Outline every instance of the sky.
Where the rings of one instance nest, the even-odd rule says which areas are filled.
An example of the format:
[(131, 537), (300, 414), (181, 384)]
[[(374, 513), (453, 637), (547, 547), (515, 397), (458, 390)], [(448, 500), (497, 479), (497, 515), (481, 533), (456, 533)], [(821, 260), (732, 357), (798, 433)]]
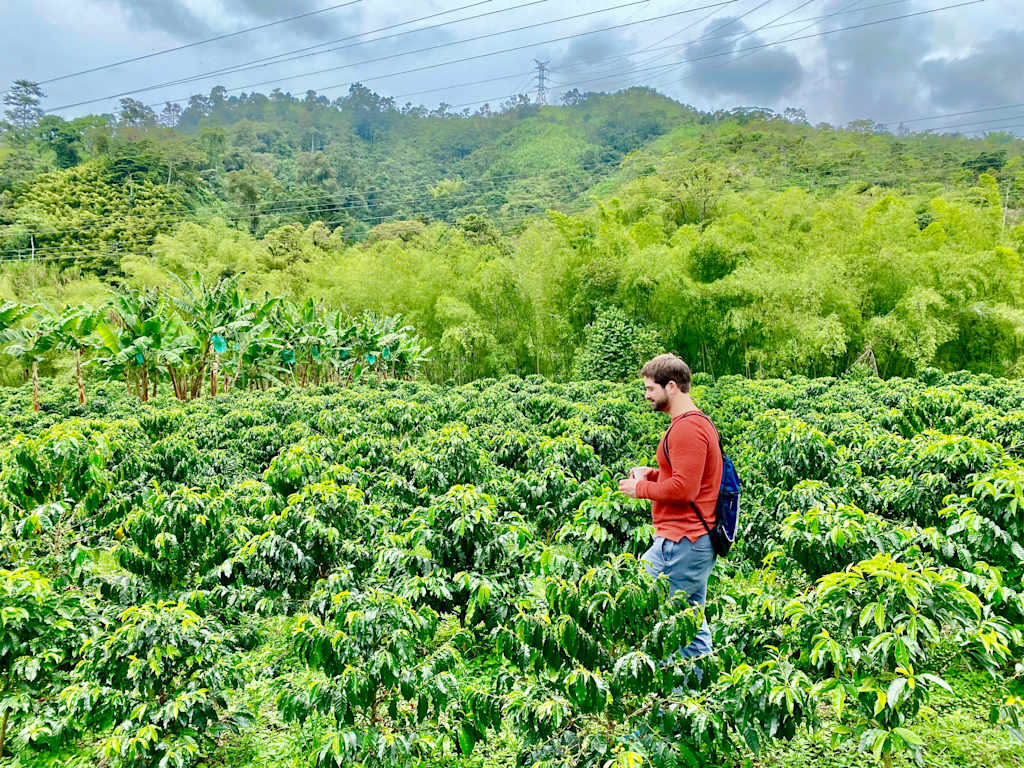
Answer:
[[(44, 108), (67, 118), (93, 113), (116, 112), (122, 93), (157, 108), (221, 84), (232, 94), (279, 89), (300, 95), (311, 89), (334, 100), (357, 81), (400, 104), (453, 105), (456, 110), (495, 106), (518, 92), (537, 98), (537, 60), (546, 62), (547, 102), (556, 103), (567, 90), (608, 91), (635, 85), (649, 86), (679, 101), (706, 110), (741, 106), (803, 109), (811, 122), (838, 125), (865, 119), (896, 127), (974, 132), (996, 129), (1024, 134), (1024, 86), (1019, 53), (1024, 45), (1024, 0), (867, 0), (377, 0), (353, 0), (339, 8), (336, 0), (4, 0), (0, 16), (0, 84), (23, 78), (43, 82)], [(222, 39), (64, 79), (54, 78), (225, 35)], [(241, 34), (231, 34), (258, 25), (271, 25)], [(309, 14), (283, 23), (273, 23), (298, 14)]]

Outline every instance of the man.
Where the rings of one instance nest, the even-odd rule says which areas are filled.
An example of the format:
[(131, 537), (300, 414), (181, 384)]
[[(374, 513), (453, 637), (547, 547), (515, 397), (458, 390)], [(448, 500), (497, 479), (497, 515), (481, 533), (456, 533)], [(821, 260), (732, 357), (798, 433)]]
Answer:
[[(658, 468), (638, 467), (631, 470), (629, 478), (619, 480), (619, 490), (630, 497), (651, 499), (655, 540), (643, 557), (648, 571), (654, 576), (664, 573), (668, 576), (672, 595), (683, 589), (692, 605), (703, 605), (706, 599), (707, 585), (715, 557), (708, 530), (715, 523), (715, 510), (723, 469), (722, 456), (717, 432), (709, 419), (695, 405), (690, 395), (691, 371), (684, 361), (672, 354), (662, 354), (648, 362), (641, 371), (645, 384), (645, 399), (651, 403), (653, 410), (669, 413), (671, 422), (657, 449)], [(712, 636), (706, 619), (695, 638), (681, 653), (688, 658), (712, 652)]]

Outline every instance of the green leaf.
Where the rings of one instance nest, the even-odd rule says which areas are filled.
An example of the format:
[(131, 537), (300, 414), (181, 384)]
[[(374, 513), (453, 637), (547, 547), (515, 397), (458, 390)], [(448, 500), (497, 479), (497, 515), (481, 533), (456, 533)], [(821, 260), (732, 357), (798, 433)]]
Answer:
[(887, 703), (890, 708), (895, 709), (901, 695), (907, 684), (907, 678), (899, 677), (890, 682), (886, 695)]
[(876, 760), (880, 759), (882, 752), (890, 751), (885, 748), (890, 745), (891, 741), (889, 732), (881, 731), (876, 738), (872, 748), (872, 752)]
[(1022, 547), (1020, 543), (1016, 541), (1011, 541), (1011, 550), (1014, 556), (1020, 561), (1024, 561), (1024, 547)]
[(462, 723), (459, 728), (459, 732), (458, 736), (460, 749), (463, 755), (471, 755), (476, 742), (476, 735), (470, 726), (466, 723)]
[(941, 677), (930, 673), (925, 673), (920, 675), (921, 678), (927, 681), (935, 684), (952, 694), (954, 689)]
[(905, 742), (913, 746), (921, 746), (924, 744), (923, 739), (914, 732), (906, 728), (900, 727), (895, 727), (894, 732)]

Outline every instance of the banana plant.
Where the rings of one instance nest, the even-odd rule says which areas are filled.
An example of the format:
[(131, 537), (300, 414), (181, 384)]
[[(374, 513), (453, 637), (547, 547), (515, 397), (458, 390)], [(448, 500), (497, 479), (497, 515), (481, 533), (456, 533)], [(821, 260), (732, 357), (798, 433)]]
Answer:
[(190, 398), (198, 397), (209, 363), (209, 390), (211, 396), (217, 395), (220, 359), (253, 322), (254, 315), (252, 303), (246, 300), (238, 288), (242, 273), (218, 280), (215, 284), (209, 285), (196, 270), (187, 280), (171, 275), (181, 290), (181, 296), (171, 297), (171, 302), (178, 311), (186, 325), (195, 336), (199, 349), (197, 357), (188, 363), (188, 393)]
[(252, 303), (251, 318), (244, 328), (239, 328), (235, 339), (228, 343), (228, 348), (223, 361), (225, 390), (229, 390), (238, 384), (251, 389), (264, 384), (278, 384), (286, 371), (278, 362), (282, 343), (272, 323), (273, 312), (282, 299), (273, 296), (260, 303)]
[(5, 302), (0, 304), (0, 332), (14, 326), (33, 312), (33, 307), (28, 305), (23, 305), (16, 302)]
[[(40, 412), (38, 372), (39, 366), (54, 349), (55, 341), (51, 325), (45, 317), (33, 326), (9, 326), (0, 333), (0, 351), (13, 358), (24, 368), (30, 370), (33, 398), (33, 411)], [(33, 306), (19, 311), (23, 320), (41, 311), (41, 307)], [(11, 316), (18, 314), (11, 311)]]
[(83, 405), (86, 401), (82, 370), (83, 355), (89, 350), (96, 348), (99, 344), (96, 332), (103, 319), (101, 310), (97, 310), (87, 306), (66, 306), (62, 314), (54, 319), (52, 331), (56, 349), (73, 352), (75, 361), (75, 373), (79, 402)]
[(326, 364), (329, 368), (328, 376), (336, 381), (340, 381), (343, 374), (348, 372), (350, 377), (359, 362), (352, 353), (352, 340), (356, 331), (356, 325), (340, 310), (335, 309), (328, 313), (325, 322), (326, 327), (325, 340), (328, 353)]
[(320, 306), (311, 297), (300, 305), (286, 300), (278, 303), (275, 321), (278, 332), (284, 344), (280, 353), (282, 362), (291, 372), (292, 382), (305, 386), (308, 382), (319, 383), (325, 362), (325, 350), (328, 332)]
[(128, 290), (116, 294), (110, 306), (114, 324), (104, 321), (98, 324), (96, 332), (102, 343), (101, 353), (95, 361), (111, 379), (123, 375), (130, 392), (133, 385), (140, 399), (147, 402), (150, 392), (150, 383), (156, 384), (161, 374), (166, 371), (177, 399), (187, 400), (190, 392), (186, 370), (186, 361), (194, 358), (195, 344), (178, 319), (166, 311), (159, 291), (151, 289), (139, 292)]

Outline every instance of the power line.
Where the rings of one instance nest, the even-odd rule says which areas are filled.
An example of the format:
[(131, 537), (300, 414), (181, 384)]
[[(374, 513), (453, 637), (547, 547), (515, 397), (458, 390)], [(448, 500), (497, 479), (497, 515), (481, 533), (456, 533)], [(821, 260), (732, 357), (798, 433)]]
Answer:
[[(816, 0), (806, 0), (798, 6), (768, 22), (757, 27), (746, 31), (731, 41), (732, 45), (763, 30), (768, 28), (782, 19), (800, 10)], [(707, 67), (708, 70), (720, 69), (735, 63), (740, 60), (756, 55), (757, 50), (737, 57), (731, 61), (720, 64), (716, 67)], [(792, 34), (796, 35), (813, 25), (813, 23), (801, 28), (802, 29)], [(775, 42), (779, 44), (784, 42), (788, 42), (793, 35), (791, 35), (786, 38)], [(722, 53), (727, 55), (730, 52), (723, 48)], [(696, 73), (691, 73), (686, 79), (694, 77)]]
[[(711, 12), (653, 43), (629, 54), (613, 57), (609, 60), (625, 58), (630, 59), (634, 56), (652, 51), (667, 49), (674, 50), (699, 41), (695, 40), (664, 46), (660, 44), (703, 23), (719, 12), (713, 9)], [(728, 21), (716, 28), (713, 32), (729, 27), (773, 0), (764, 0), (759, 5)], [(631, 71), (660, 57), (660, 53), (643, 59), (635, 63), (631, 61), (630, 66)], [(606, 79), (611, 79), (621, 76), (621, 74), (608, 71)], [(712, 39), (727, 38), (733, 35), (723, 35)], [(705, 34), (700, 40), (710, 39)]]
[[(523, 72), (462, 83), (455, 83), (401, 94), (397, 94), (392, 97), (396, 99), (423, 94), (481, 84), (519, 77), (526, 77), (524, 84), (513, 96), (523, 92), (530, 83), (534, 82), (535, 74)], [(424, 67), (418, 67), (366, 78), (359, 81), (351, 81), (322, 87), (313, 90), (319, 93), (337, 88), (350, 86), (358, 82), (363, 84), (417, 72), (427, 69), (457, 63), (461, 63), (467, 59), (458, 59)], [(642, 48), (639, 52), (662, 50), (672, 50), (684, 47), (695, 43), (709, 40), (733, 38), (739, 36), (747, 36), (748, 32), (738, 32), (712, 37), (703, 37), (679, 43), (655, 47), (651, 46)], [(840, 11), (802, 19), (778, 23), (772, 23), (758, 28), (758, 30), (802, 24), (809, 22), (815, 22), (843, 15), (848, 12), (848, 8)], [(636, 71), (635, 66), (628, 69), (612, 72), (605, 77), (588, 79), (586, 82), (609, 79)], [(860, 10), (868, 10), (906, 3), (911, 0), (888, 0), (862, 9)], [(629, 58), (638, 52), (628, 53), (600, 59), (597, 63), (606, 62)], [(503, 96), (496, 99), (482, 100), (474, 103), (483, 103), (510, 97)], [(570, 65), (566, 70), (579, 69), (582, 65)], [(152, 107), (159, 106), (165, 102), (161, 101), (146, 105)], [(181, 97), (170, 101), (181, 102), (189, 97)], [(676, 66), (676, 63), (661, 65), (667, 67)], [(536, 44), (530, 44), (521, 48), (532, 47)], [(692, 10), (695, 11), (702, 10), (708, 6)], [(788, 38), (777, 43), (788, 42)], [(499, 51), (495, 53), (504, 53), (508, 51)], [(554, 82), (550, 78), (546, 78), (550, 82)], [(558, 85), (567, 85), (562, 82)], [(977, 0), (982, 3), (985, 0)], [(577, 83), (568, 83), (572, 85)], [(730, 0), (734, 2), (738, 0)]]
[[(230, 203), (225, 206), (237, 208), (237, 212), (217, 211), (214, 216), (222, 215), (231, 219), (244, 219), (252, 216), (265, 217), (295, 215), (310, 215), (318, 213), (343, 213), (395, 206), (399, 211), (374, 217), (356, 217), (357, 222), (366, 223), (419, 213), (437, 214), (435, 207), (416, 211), (402, 210), (402, 203), (420, 204), (429, 190), (428, 186), (412, 185), (394, 189), (419, 190), (421, 194), (403, 198), (375, 201), (359, 201), (346, 203), (330, 201), (320, 205), (288, 205), (292, 203), (330, 200), (331, 194), (268, 201), (253, 211), (248, 204)], [(600, 168), (603, 164), (593, 163), (543, 174), (527, 175), (514, 173), (491, 177), (467, 184), (467, 189), (449, 196), (446, 201), (450, 208), (453, 202), (477, 196), (495, 187), (503, 179), (554, 181), (558, 179)], [(115, 223), (126, 224), (141, 218), (165, 226), (187, 222), (202, 224), (191, 209), (180, 209), (181, 215), (125, 217), (103, 220), (108, 228)], [(76, 227), (35, 233), (39, 238), (57, 234), (102, 234), (102, 228), (81, 229)], [(45, 246), (33, 249), (33, 254), (67, 253), (65, 246)], [(847, 164), (845, 175), (852, 180), (855, 173), (868, 173), (869, 169), (854, 169), (852, 162)], [(568, 189), (578, 181), (586, 183), (586, 179), (565, 178), (560, 184)], [(11, 249), (0, 253), (15, 254), (30, 253), (24, 249)], [(817, 175), (835, 178), (835, 174), (818, 171)], [(800, 185), (789, 180), (781, 189)], [(747, 190), (763, 189), (763, 185), (750, 185)], [(922, 179), (900, 178), (904, 182), (918, 182)], [(947, 172), (957, 170), (959, 166), (942, 169)], [(506, 200), (493, 206), (500, 207), (511, 202)], [(611, 172), (628, 170), (620, 165)], [(925, 181), (949, 181), (929, 178)], [(820, 179), (815, 186), (823, 186)], [(806, 172), (798, 171), (800, 175), (806, 176)]]
[(1003, 127), (992, 124), (1024, 119), (1024, 115), (1018, 114), (1007, 117), (995, 118), (988, 120), (942, 125), (923, 129), (921, 132), (927, 134), (932, 134), (940, 132), (947, 132), (953, 129), (980, 126), (993, 125), (989, 130), (994, 130)]
[[(635, 68), (622, 71), (622, 75), (636, 74), (637, 72), (663, 70), (683, 64), (712, 59), (724, 56), (766, 49), (788, 42), (796, 42), (864, 28), (899, 20), (982, 3), (987, 0), (964, 0), (966, 1), (935, 8), (905, 14), (796, 37), (792, 37), (785, 40), (751, 46), (733, 51), (716, 53), (684, 59), (682, 61), (642, 68)], [(612, 75), (603, 76), (575, 81), (566, 85), (579, 85), (584, 83), (609, 79)], [(453, 105), (457, 108), (482, 103), (482, 100)], [(511, 98), (515, 94), (488, 99), (490, 101)]]
[[(104, 256), (131, 255), (142, 257), (150, 257), (146, 254), (121, 251), (120, 242), (114, 251), (110, 250), (83, 254), (80, 249), (68, 250), (57, 250), (46, 253), (39, 249), (35, 249), (38, 256), (32, 257), (23, 252), (17, 257), (0, 258), (0, 263), (20, 263), (36, 261), (94, 261)], [(819, 171), (816, 175), (820, 178), (814, 182), (814, 189), (837, 188), (854, 181), (861, 181), (864, 177), (851, 174), (841, 177), (833, 173), (824, 173)], [(802, 187), (797, 183), (790, 181), (783, 184), (753, 184), (743, 187), (733, 187), (728, 191), (732, 194), (740, 194), (750, 192), (779, 192)], [(902, 174), (897, 180), (905, 185), (912, 184), (942, 183), (949, 180), (930, 176), (910, 178)], [(392, 213), (360, 220), (361, 223), (382, 222), (393, 218)], [(406, 216), (426, 215), (435, 213), (434, 209), (420, 209), (401, 212)], [(509, 201), (490, 204), (480, 203), (477, 207), (485, 210), (496, 209), (508, 205)], [(550, 201), (537, 198), (520, 202), (552, 206)], [(143, 245), (150, 246), (155, 243), (156, 237), (164, 233), (157, 233)], [(331, 212), (326, 207), (312, 212)], [(830, 181), (823, 181), (820, 177), (828, 177)]]
[[(494, 188), (504, 181), (518, 179), (527, 180), (544, 179), (581, 172), (585, 173), (608, 166), (604, 163), (596, 162), (562, 170), (555, 170), (547, 174), (524, 175), (520, 173), (494, 174), (466, 184), (475, 187), (458, 196), (474, 194)], [(257, 213), (262, 216), (301, 212), (308, 209), (299, 206), (275, 207), (283, 204), (321, 201), (333, 197), (335, 193), (325, 193), (320, 195), (272, 200), (262, 203)], [(151, 222), (170, 223), (192, 220), (196, 211), (186, 206), (167, 210), (164, 214), (154, 216), (150, 214), (116, 219), (100, 219), (104, 222), (118, 221), (124, 222), (130, 219), (145, 219)], [(329, 209), (340, 212), (395, 205), (399, 203), (418, 201), (422, 196), (375, 201), (356, 201), (331, 203)], [(415, 188), (421, 190), (424, 195), (429, 193), (429, 187), (438, 182), (433, 182), (424, 187), (420, 185), (370, 188), (361, 188), (361, 192), (368, 194)], [(92, 233), (102, 228), (85, 229), (78, 227), (65, 227), (34, 233), (38, 236), (73, 233), (79, 234)], [(223, 202), (223, 207), (240, 209), (235, 213), (219, 211), (229, 216), (249, 216), (250, 204)]]
[[(241, 63), (188, 76), (146, 87), (146, 91), (194, 82), (225, 74), (234, 74), (286, 63), (302, 59), (340, 51), (363, 45), (404, 36), (511, 11), (550, 2), (550, 0), (529, 0), (516, 5), (414, 29), (350, 43), (344, 45), (317, 51), (313, 50), (332, 43), (323, 43), (272, 56)], [(368, 32), (337, 39), (333, 43), (356, 38), (373, 32)], [(420, 18), (422, 20), (448, 14), (455, 11), (446, 11)], [(454, 45), (461, 41), (454, 41), (443, 45)], [(462, 8), (473, 7), (481, 3), (474, 3)], [(396, 26), (403, 26), (411, 22), (404, 22)], [(400, 53), (391, 57), (407, 55)], [(484, 0), (489, 3), (494, 0)]]
[(1024, 103), (1012, 104), (982, 108), (957, 112), (948, 113), (925, 117), (920, 117), (909, 120), (893, 121), (883, 121), (882, 124), (890, 125), (896, 122), (903, 124), (940, 119), (951, 117), (970, 115), (985, 112), (1024, 107)]
[[(804, 38), (818, 37), (827, 34), (831, 34), (849, 29), (854, 29), (886, 22), (897, 19), (920, 15), (962, 6), (974, 4), (985, 0), (973, 0), (970, 2), (960, 3), (940, 8), (908, 14), (887, 19), (877, 20), (844, 28), (837, 29), (806, 36)], [(774, 45), (779, 44), (776, 42), (752, 47), (747, 49), (740, 50), (757, 50)], [(707, 56), (697, 58), (712, 58), (722, 54), (711, 54)], [(592, 79), (607, 79), (604, 77)], [(677, 66), (674, 63), (668, 66)], [(473, 102), (477, 104), (482, 102)]]
[(56, 82), (79, 76), (109, 69), (125, 64), (132, 63), (234, 37), (327, 12), (359, 3), (364, 0), (350, 0), (346, 2), (280, 19), (274, 21), (201, 40), (110, 63), (39, 81), (40, 85)]
[[(714, 33), (733, 25), (772, 2), (774, 0), (764, 0), (744, 13), (725, 22), (710, 32)], [(662, 40), (667, 40), (695, 26), (699, 22), (694, 22)], [(641, 65), (653, 60), (658, 57), (650, 57), (640, 62)]]
[[(973, 2), (968, 2), (956, 4), (949, 6), (908, 14), (887, 19), (875, 20), (875, 21), (862, 24), (854, 25), (847, 27), (806, 36), (803, 39), (825, 35), (847, 30), (848, 29), (854, 29), (872, 25), (882, 23), (896, 19), (925, 14), (947, 9), (952, 8), (975, 4), (984, 0), (973, 0)], [(756, 50), (778, 44), (785, 41), (779, 41), (775, 43), (771, 43), (742, 50)], [(276, 211), (260, 211), (260, 215), (273, 215)], [(357, 203), (352, 206), (366, 208), (366, 205)], [(699, 58), (712, 58), (718, 54), (713, 54), (706, 57)], [(338, 206), (334, 206), (335, 211)], [(604, 78), (594, 78), (597, 79), (606, 79)]]
[[(648, 46), (636, 51), (605, 58), (590, 63), (570, 65), (559, 71), (577, 70), (595, 63), (603, 63), (629, 58), (641, 52), (674, 50), (699, 42), (729, 39), (746, 34), (742, 32), (731, 32), (723, 35), (711, 37), (705, 36), (680, 43), (658, 46)], [(789, 21), (769, 24), (760, 29), (768, 29), (807, 24), (793, 35), (797, 35), (817, 22), (846, 14), (852, 6), (848, 6), (838, 11), (812, 17)], [(860, 9), (863, 11), (907, 3), (911, 0), (888, 0)], [(609, 77), (622, 75), (623, 71), (615, 71)], [(865, 0), (858, 0), (854, 5), (861, 3)]]
[[(0, 259), (0, 264), (4, 261), (24, 261), (41, 260), (50, 254), (56, 259), (70, 258), (95, 259), (95, 255), (82, 255), (79, 249), (69, 249), (53, 248), (48, 251), (36, 249), (33, 256), (27, 256), (28, 251), (10, 251), (6, 253), (20, 253), (24, 257)], [(814, 173), (818, 178), (814, 182), (814, 189), (829, 188), (836, 188), (855, 180), (860, 181), (864, 179), (863, 175), (854, 175), (852, 168), (848, 168), (846, 173), (841, 177), (836, 173), (821, 171)], [(734, 193), (766, 191), (781, 191), (801, 187), (797, 180), (788, 180), (784, 183), (771, 185), (755, 183), (742, 187), (733, 187), (730, 191)], [(896, 180), (903, 184), (948, 183), (949, 179), (924, 176), (912, 178), (902, 174)], [(333, 212), (333, 206), (325, 206), (321, 208), (303, 209), (296, 211), (278, 211), (274, 213), (304, 213)], [(399, 215), (410, 216), (437, 214), (434, 209), (400, 211)], [(396, 214), (386, 214), (379, 216), (358, 220), (365, 224), (393, 219)], [(500, 208), (511, 203), (504, 201), (490, 205), (480, 204), (476, 206), (485, 210)], [(552, 201), (540, 199), (533, 199), (522, 203), (541, 203), (550, 206)], [(152, 245), (161, 233), (156, 233), (147, 241), (147, 245)], [(943, 169), (947, 171), (958, 170), (959, 166)], [(261, 216), (274, 214), (260, 212)], [(234, 218), (243, 219), (245, 215), (240, 215)], [(867, 169), (863, 169), (860, 173), (867, 173)], [(476, 194), (475, 190), (465, 194)], [(812, 175), (800, 172), (804, 176)], [(831, 179), (827, 183), (823, 178)]]
[[(549, 25), (555, 23), (585, 17), (647, 2), (649, 0), (631, 0), (631, 2), (548, 21), (490, 33), (400, 53), (303, 73), (299, 73), (225, 89), (226, 92), (234, 92), (272, 83), (301, 78), (409, 55), (427, 52), (454, 45)], [(650, 22), (733, 3), (738, 0), (720, 0), (714, 3), (690, 10), (674, 12), (657, 16), (558, 37), (481, 54), (468, 56), (453, 60), (414, 68), (398, 74), (406, 74), (474, 60), (576, 38)], [(166, 86), (158, 85), (124, 91), (103, 97), (81, 101), (46, 110), (50, 113), (139, 93)], [(338, 85), (317, 90), (326, 90), (342, 86)], [(354, 84), (350, 82), (343, 85)]]
[[(378, 32), (394, 29), (414, 23), (431, 19), (494, 2), (494, 0), (476, 0), (478, 1), (435, 13), (384, 26), (347, 36), (260, 58), (218, 70), (213, 70), (203, 74), (214, 74), (233, 71), (238, 67), (257, 63), (270, 61), (295, 54), (313, 50), (332, 44), (351, 40)], [(406, 31), (400, 34), (410, 34), (435, 28), (444, 25), (433, 25)], [(472, 16), (447, 23), (456, 23), (470, 19), (478, 18), (480, 16)], [(391, 35), (386, 37), (378, 38), (368, 41), (362, 41), (358, 44), (399, 36)]]

